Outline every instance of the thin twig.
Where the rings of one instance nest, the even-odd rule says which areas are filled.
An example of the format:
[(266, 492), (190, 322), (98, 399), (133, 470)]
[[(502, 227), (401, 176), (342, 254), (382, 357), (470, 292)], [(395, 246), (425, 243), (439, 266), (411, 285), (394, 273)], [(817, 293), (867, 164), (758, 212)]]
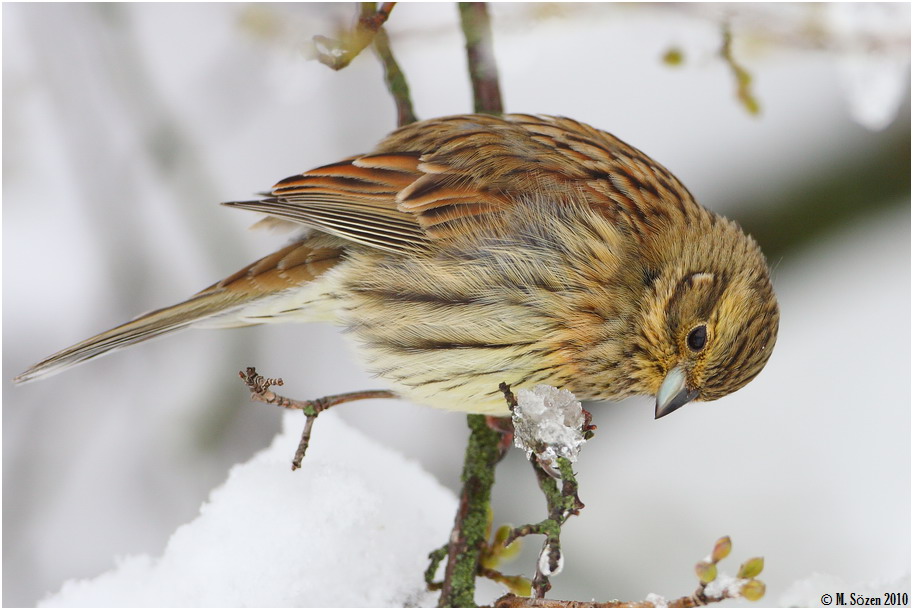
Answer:
[(418, 119), (414, 112), (409, 89), (405, 76), (393, 55), (390, 47), (389, 38), (385, 30), (382, 26), (377, 32), (374, 41), (374, 49), (384, 68), (385, 81), (388, 89), (394, 100), (397, 111), (397, 125), (401, 127), (414, 122)]
[(375, 9), (375, 2), (362, 2), (359, 19), (353, 31), (342, 36), (342, 40), (333, 39), (323, 36), (314, 36), (314, 41), (317, 52), (317, 59), (322, 63), (335, 70), (339, 70), (349, 65), (372, 41), (377, 33), (386, 21), (396, 3), (392, 2), (382, 3), (380, 9)]
[(751, 74), (741, 65), (735, 60), (732, 49), (733, 36), (729, 24), (724, 24), (722, 29), (723, 43), (720, 51), (720, 55), (729, 66), (736, 80), (737, 92), (737, 97), (748, 112), (753, 115), (760, 114), (760, 104), (754, 94), (751, 86), (752, 82)]
[[(515, 595), (517, 590), (529, 592), (530, 588), (529, 580), (522, 576), (510, 575), (506, 575), (499, 571), (490, 568), (480, 567), (479, 571), (479, 575), (507, 587)], [(525, 594), (519, 594), (522, 596)]]
[(475, 112), (499, 115), (503, 113), (503, 108), (496, 63), (494, 58), (490, 18), (488, 12), (487, 4), (482, 2), (460, 2), (459, 7), (461, 22), (466, 44), (468, 68), (473, 90), (473, 99)]
[(449, 549), (449, 544), (446, 544), (441, 547), (429, 553), (429, 565), (425, 573), (425, 581), (430, 591), (441, 590), (443, 582), (435, 582), (434, 579), (440, 564), (448, 555)]
[(340, 36), (341, 39), (333, 39), (323, 36), (315, 36), (314, 41), (318, 60), (335, 70), (339, 70), (349, 65), (354, 58), (373, 42), (373, 47), (384, 68), (385, 82), (394, 100), (397, 110), (397, 125), (402, 126), (416, 121), (406, 79), (392, 53), (387, 33), (383, 27), (396, 3), (386, 1), (378, 10), (374, 2), (361, 2), (359, 19), (353, 30)]
[(708, 594), (708, 587), (719, 578), (717, 564), (728, 556), (732, 547), (730, 537), (726, 536), (717, 540), (709, 557), (695, 564), (695, 572), (698, 577), (700, 585), (692, 594), (669, 601), (654, 595), (649, 596), (647, 601), (622, 601), (616, 600), (605, 602), (591, 601), (587, 602), (545, 599), (540, 597), (525, 597), (509, 594), (503, 596), (494, 602), (493, 607), (512, 608), (647, 608), (654, 607), (687, 608), (699, 607), (729, 599), (744, 599), (750, 601), (758, 601), (764, 595), (766, 588), (764, 583), (755, 578), (763, 571), (764, 562), (762, 557), (756, 557), (743, 562), (735, 580), (730, 580), (724, 585), (717, 583)]
[(251, 391), (251, 399), (269, 404), (273, 404), (288, 409), (300, 410), (305, 414), (306, 420), (299, 444), (292, 462), (292, 470), (299, 469), (309, 444), (313, 424), (319, 414), (331, 407), (342, 403), (371, 398), (397, 398), (396, 394), (387, 390), (371, 390), (345, 393), (323, 397), (313, 400), (295, 400), (274, 393), (269, 388), (274, 385), (281, 386), (285, 382), (280, 378), (267, 378), (257, 373), (255, 367), (247, 367), (246, 371), (239, 372), (240, 377)]
[(556, 481), (538, 462), (534, 455), (530, 460), (537, 478), (539, 486), (545, 496), (548, 508), (548, 517), (539, 523), (523, 525), (514, 529), (506, 540), (507, 545), (521, 537), (535, 534), (544, 535), (545, 539), (532, 583), (534, 596), (541, 599), (551, 587), (550, 576), (560, 571), (562, 563), (560, 541), (561, 528), (570, 516), (579, 514), (585, 505), (579, 500), (577, 484), (570, 463), (566, 458), (558, 457), (558, 464), (562, 482), (562, 488), (559, 492)]
[[(521, 537), (536, 534), (544, 535), (545, 539), (532, 583), (533, 594), (537, 598), (542, 598), (551, 587), (549, 577), (561, 570), (562, 562), (560, 540), (561, 527), (571, 515), (576, 515), (585, 507), (578, 497), (578, 487), (570, 461), (562, 457), (557, 458), (558, 469), (556, 473), (551, 466), (542, 465), (535, 454), (530, 454), (530, 461), (536, 475), (538, 484), (546, 499), (548, 510), (548, 517), (539, 523), (526, 525), (513, 529), (505, 541), (506, 545)], [(499, 387), (511, 411), (517, 407), (517, 400), (507, 383), (501, 383)], [(591, 436), (595, 427), (590, 424), (590, 414), (584, 410), (583, 432)], [(558, 490), (556, 478), (562, 480), (562, 490)]]

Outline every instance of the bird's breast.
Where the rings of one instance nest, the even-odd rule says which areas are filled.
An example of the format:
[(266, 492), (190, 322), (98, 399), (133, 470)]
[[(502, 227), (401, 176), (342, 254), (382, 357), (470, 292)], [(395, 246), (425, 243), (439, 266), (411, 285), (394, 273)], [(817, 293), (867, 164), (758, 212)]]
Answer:
[(398, 256), (366, 251), (356, 253), (349, 261), (343, 284), (340, 320), (353, 338), (366, 367), (406, 397), (420, 403), (453, 410), (506, 414), (508, 409), (498, 388), (502, 381), (516, 388), (543, 383), (566, 388), (586, 399), (613, 395), (613, 362), (606, 361), (602, 377), (591, 362), (594, 355), (617, 360), (616, 337), (625, 323), (618, 300), (627, 297), (610, 272), (618, 266), (615, 261), (569, 260), (566, 247), (559, 252), (504, 243), (486, 244), (470, 252), (444, 252), (426, 256)]
[(493, 259), (460, 260), (450, 257), (399, 257), (367, 253), (353, 257), (346, 275), (339, 319), (354, 339), (359, 353), (368, 369), (410, 400), (450, 410), (505, 414), (508, 410), (498, 387), (503, 381), (514, 387), (546, 383), (556, 385), (567, 374), (563, 352), (556, 342), (562, 324), (549, 312), (561, 309), (553, 303), (564, 298), (549, 286), (524, 281), (521, 270), (506, 271)]

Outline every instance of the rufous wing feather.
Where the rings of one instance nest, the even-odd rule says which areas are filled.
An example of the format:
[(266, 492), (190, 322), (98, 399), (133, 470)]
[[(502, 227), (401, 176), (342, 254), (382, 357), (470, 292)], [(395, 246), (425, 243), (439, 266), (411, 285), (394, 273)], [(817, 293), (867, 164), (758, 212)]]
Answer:
[(230, 202), (225, 205), (261, 212), (280, 219), (295, 221), (360, 244), (395, 253), (407, 253), (472, 232), (504, 217), (504, 212), (526, 204), (531, 196), (556, 207), (570, 202), (585, 203), (616, 220), (651, 211), (652, 202), (657, 196), (678, 198), (693, 206), (690, 195), (664, 167), (611, 135), (567, 118), (529, 115), (462, 115), (414, 123), (391, 133), (371, 154), (353, 157), (281, 180), (262, 200)]
[(411, 213), (396, 208), (396, 194), (416, 180), (421, 174), (418, 170), (418, 154), (399, 155), (369, 155), (345, 160), (284, 179), (274, 186), (269, 196), (261, 200), (228, 202), (223, 205), (260, 212), (278, 218), (294, 221), (369, 247), (395, 252), (407, 252), (427, 245), (427, 237)]

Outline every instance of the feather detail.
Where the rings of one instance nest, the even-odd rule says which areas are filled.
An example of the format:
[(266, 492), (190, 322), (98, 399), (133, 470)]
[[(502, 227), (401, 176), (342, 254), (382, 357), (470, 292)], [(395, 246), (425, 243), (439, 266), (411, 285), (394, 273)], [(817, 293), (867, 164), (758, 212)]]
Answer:
[(417, 170), (418, 156), (414, 154), (396, 155), (385, 154), (363, 156), (324, 166), (283, 180), (276, 184), (267, 198), (251, 201), (228, 202), (223, 205), (261, 212), (277, 218), (298, 222), (357, 243), (383, 250), (402, 253), (425, 247), (428, 237), (417, 224), (414, 215), (398, 210), (395, 203), (396, 193), (411, 184), (420, 175)]
[[(532, 193), (562, 206), (569, 196), (582, 199), (614, 223), (637, 225), (656, 212), (660, 197), (681, 201), (680, 211), (685, 215), (700, 209), (685, 188), (661, 165), (609, 134), (563, 117), (520, 115), (494, 116), (464, 115), (426, 121), (401, 128), (386, 138), (372, 154), (356, 156), (284, 179), (275, 185), (269, 196), (257, 201), (230, 202), (225, 205), (261, 212), (280, 219), (297, 222), (372, 248), (400, 254), (426, 249), (489, 225)], [(631, 234), (638, 235), (641, 228), (632, 225)]]

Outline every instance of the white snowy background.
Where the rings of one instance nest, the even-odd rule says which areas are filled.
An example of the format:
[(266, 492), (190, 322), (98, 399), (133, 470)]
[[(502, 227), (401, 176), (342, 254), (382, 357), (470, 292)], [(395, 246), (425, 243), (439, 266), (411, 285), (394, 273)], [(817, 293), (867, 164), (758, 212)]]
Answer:
[[(283, 237), (245, 230), (256, 218), (215, 205), (266, 189), (282, 177), (371, 148), (395, 123), (378, 62), (368, 53), (337, 74), (301, 53), (311, 37), (351, 23), (351, 5), (143, 4), (4, 4), (3, 14), (3, 603), (71, 605), (434, 605), (434, 597), (420, 594), (424, 554), (446, 541), (456, 501), (426, 471), (451, 490), (457, 486), (466, 433), (465, 417), (389, 400), (350, 404), (316, 422), (314, 447), (301, 472), (287, 472), (301, 419), (269, 447), (283, 418), (276, 408), (251, 403), (235, 372), (248, 364), (287, 381), (284, 393), (301, 398), (373, 387), (333, 328), (315, 325), (188, 333), (147, 344), (31, 385), (13, 388), (9, 379), (39, 358), (140, 313), (181, 299), (281, 245)], [(651, 592), (671, 598), (694, 591), (693, 566), (722, 534), (735, 541), (729, 572), (748, 556), (765, 556), (766, 605), (807, 605), (835, 591), (873, 594), (910, 589), (910, 215), (907, 196), (772, 262), (782, 313), (779, 343), (766, 371), (742, 391), (715, 403), (691, 405), (657, 423), (649, 399), (591, 405), (599, 431), (577, 462), (585, 510), (564, 528), (565, 572), (554, 579), (553, 597), (568, 599), (642, 599)], [(909, 5), (579, 6), (495, 5), (495, 47), (508, 111), (565, 114), (611, 131), (669, 166), (705, 205), (737, 219), (748, 212), (735, 202), (770, 200), (807, 177), (857, 163), (897, 134), (909, 139)], [(400, 4), (389, 24), (393, 47), (410, 81), (418, 115), (426, 118), (472, 110), (454, 5)], [(499, 468), (495, 497), (496, 520), (519, 523), (541, 519), (544, 505), (521, 453), (515, 450)], [(752, 118), (735, 101), (732, 74), (718, 58), (720, 15), (732, 17), (739, 56), (752, 73), (764, 113)], [(522, 556), (504, 571), (531, 574), (539, 540), (531, 540)], [(685, 66), (670, 69), (659, 58), (673, 45), (685, 51)], [(501, 592), (486, 586), (476, 600), (485, 604)], [(863, 190), (856, 205), (871, 206)]]

